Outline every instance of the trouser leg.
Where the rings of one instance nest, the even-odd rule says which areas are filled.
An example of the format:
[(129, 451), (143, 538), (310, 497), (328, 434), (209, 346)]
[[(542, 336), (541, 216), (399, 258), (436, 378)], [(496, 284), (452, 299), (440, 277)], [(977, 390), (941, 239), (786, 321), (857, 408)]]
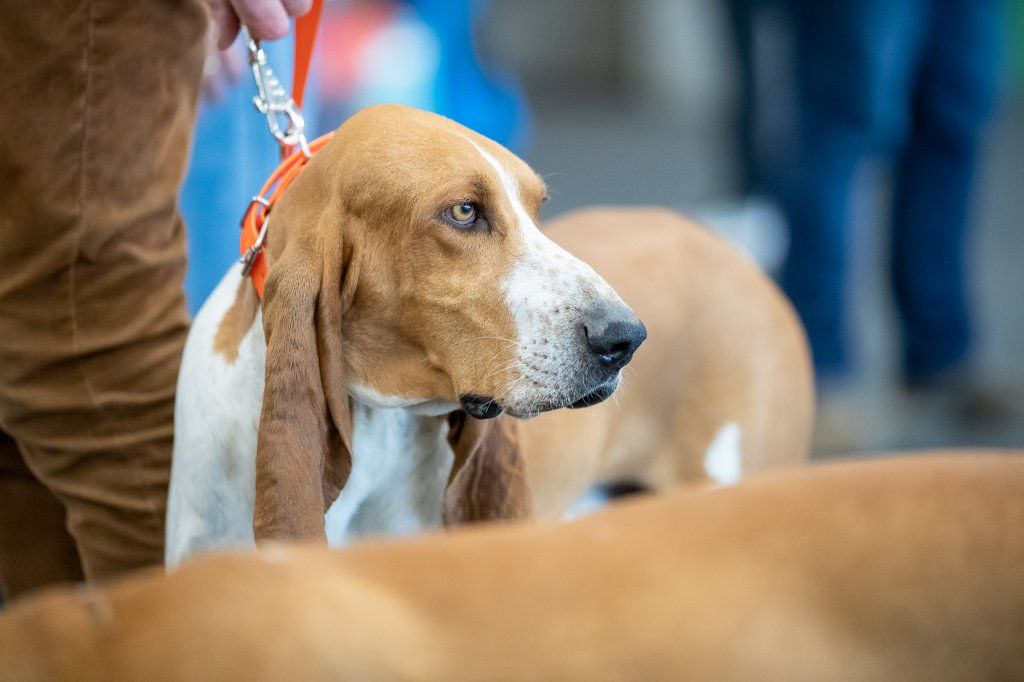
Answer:
[(966, 357), (970, 342), (969, 305), (965, 272), (966, 240), (979, 136), (990, 112), (996, 86), (999, 25), (999, 3), (992, 0), (937, 0), (914, 96), (910, 136), (898, 166), (894, 197), (894, 222), (891, 268), (896, 300), (902, 324), (904, 347), (904, 370), (909, 381), (920, 381), (957, 365)]
[(66, 0), (44, 3), (4, 0), (0, 39), (4, 98), (0, 99), (0, 177), (0, 306), (0, 422), (17, 442), (29, 468), (66, 508), (68, 528), (76, 543), (87, 580), (104, 579), (138, 566), (161, 563), (176, 375), (187, 327), (182, 286), (185, 264), (183, 227), (176, 208), (176, 197), (185, 166), (202, 65), (206, 14), (200, 0)]
[(52, 493), (30, 472), (13, 440), (7, 434), (0, 432), (0, 592), (4, 599), (10, 599), (48, 585), (82, 580), (82, 569), (74, 541), (66, 529), (65, 509)]
[(895, 3), (884, 0), (845, 0), (841, 2), (793, 0), (790, 4), (793, 13), (797, 43), (798, 150), (792, 162), (781, 172), (782, 202), (791, 230), (790, 251), (781, 280), (807, 328), (818, 375), (824, 377), (845, 374), (849, 363), (847, 305), (848, 256), (855, 173), (861, 161), (877, 149), (901, 127), (918, 46), (923, 3), (913, 0)]

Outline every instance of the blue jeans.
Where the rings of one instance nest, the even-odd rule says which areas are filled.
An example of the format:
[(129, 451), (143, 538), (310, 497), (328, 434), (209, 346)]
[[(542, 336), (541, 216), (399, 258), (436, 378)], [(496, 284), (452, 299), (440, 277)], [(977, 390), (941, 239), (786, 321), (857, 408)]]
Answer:
[(965, 278), (965, 240), (978, 141), (996, 91), (999, 18), (998, 0), (790, 0), (796, 36), (798, 131), (794, 160), (780, 175), (780, 197), (791, 226), (791, 252), (783, 273), (783, 284), (807, 327), (820, 378), (841, 376), (849, 370), (846, 297), (851, 196), (856, 168), (869, 155), (883, 154), (894, 168), (891, 273), (902, 330), (904, 376), (909, 383), (924, 381), (963, 363), (969, 348), (970, 326)]

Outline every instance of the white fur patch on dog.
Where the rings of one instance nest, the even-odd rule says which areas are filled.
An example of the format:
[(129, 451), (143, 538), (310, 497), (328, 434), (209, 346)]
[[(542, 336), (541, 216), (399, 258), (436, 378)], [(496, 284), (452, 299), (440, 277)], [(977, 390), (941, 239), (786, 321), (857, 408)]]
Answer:
[(708, 476), (719, 485), (729, 485), (738, 482), (742, 476), (742, 456), (740, 447), (741, 427), (735, 422), (729, 422), (720, 428), (706, 450), (704, 458), (704, 467)]
[(601, 489), (595, 487), (590, 490), (582, 497), (572, 504), (565, 512), (562, 517), (563, 522), (586, 516), (603, 508), (607, 507), (610, 501), (609, 495)]
[(520, 417), (530, 417), (546, 404), (569, 404), (584, 395), (586, 366), (582, 361), (579, 334), (581, 312), (600, 300), (624, 306), (613, 289), (588, 265), (576, 258), (541, 232), (525, 208), (517, 180), (501, 162), (468, 137), (467, 141), (495, 171), (513, 212), (516, 223), (513, 227), (521, 237), (522, 248), (508, 276), (501, 284), (516, 324), (518, 340), (519, 379), (502, 399), (508, 413)]

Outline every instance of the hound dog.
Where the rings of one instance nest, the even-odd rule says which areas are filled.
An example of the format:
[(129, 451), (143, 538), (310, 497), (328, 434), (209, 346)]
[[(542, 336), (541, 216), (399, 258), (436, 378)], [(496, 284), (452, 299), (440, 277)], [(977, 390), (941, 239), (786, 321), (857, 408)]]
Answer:
[(537, 212), (546, 194), (544, 183), (526, 164), (499, 145), (445, 118), (390, 104), (363, 110), (344, 123), (324, 149), (316, 154), (272, 210), (266, 245), (269, 269), (262, 304), (237, 265), (230, 270), (198, 314), (188, 339), (178, 381), (172, 473), (168, 506), (166, 559), (171, 565), (202, 549), (273, 539), (328, 539), (336, 545), (369, 533), (408, 533), (462, 520), (525, 517), (531, 512), (524, 467), (511, 427), (499, 413), (521, 418), (557, 408), (587, 406), (608, 398), (618, 386), (621, 371), (647, 334), (643, 325), (603, 278), (538, 231)]
[(572, 212), (545, 225), (545, 235), (585, 260), (631, 304), (650, 330), (650, 339), (626, 372), (625, 379), (614, 400), (588, 410), (551, 412), (521, 425), (520, 436), (537, 515), (559, 518), (592, 485), (625, 482), (658, 492), (681, 483), (729, 484), (745, 475), (804, 463), (809, 454), (814, 412), (813, 375), (809, 349), (802, 326), (787, 299), (750, 259), (728, 242), (670, 210), (638, 207), (601, 207)]
[(478, 526), (440, 536), (366, 543), (344, 549), (279, 547), (263, 553), (205, 557), (168, 575), (152, 571), (112, 587), (59, 590), (13, 606), (0, 617), (0, 670), (11, 680), (92, 679), (202, 680), (265, 679), (565, 680), (569, 679), (826, 680), (1007, 680), (1024, 678), (1024, 456), (977, 453), (824, 465), (762, 476), (727, 488), (681, 491), (616, 506), (571, 523)]

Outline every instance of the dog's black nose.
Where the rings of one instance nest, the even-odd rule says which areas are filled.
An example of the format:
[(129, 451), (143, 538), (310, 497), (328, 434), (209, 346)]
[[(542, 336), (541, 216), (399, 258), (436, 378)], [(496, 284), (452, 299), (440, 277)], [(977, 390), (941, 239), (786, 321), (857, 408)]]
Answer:
[(631, 312), (626, 319), (612, 319), (605, 313), (585, 317), (584, 323), (584, 333), (588, 347), (594, 353), (601, 364), (614, 369), (620, 369), (629, 363), (634, 353), (647, 337), (646, 327)]

